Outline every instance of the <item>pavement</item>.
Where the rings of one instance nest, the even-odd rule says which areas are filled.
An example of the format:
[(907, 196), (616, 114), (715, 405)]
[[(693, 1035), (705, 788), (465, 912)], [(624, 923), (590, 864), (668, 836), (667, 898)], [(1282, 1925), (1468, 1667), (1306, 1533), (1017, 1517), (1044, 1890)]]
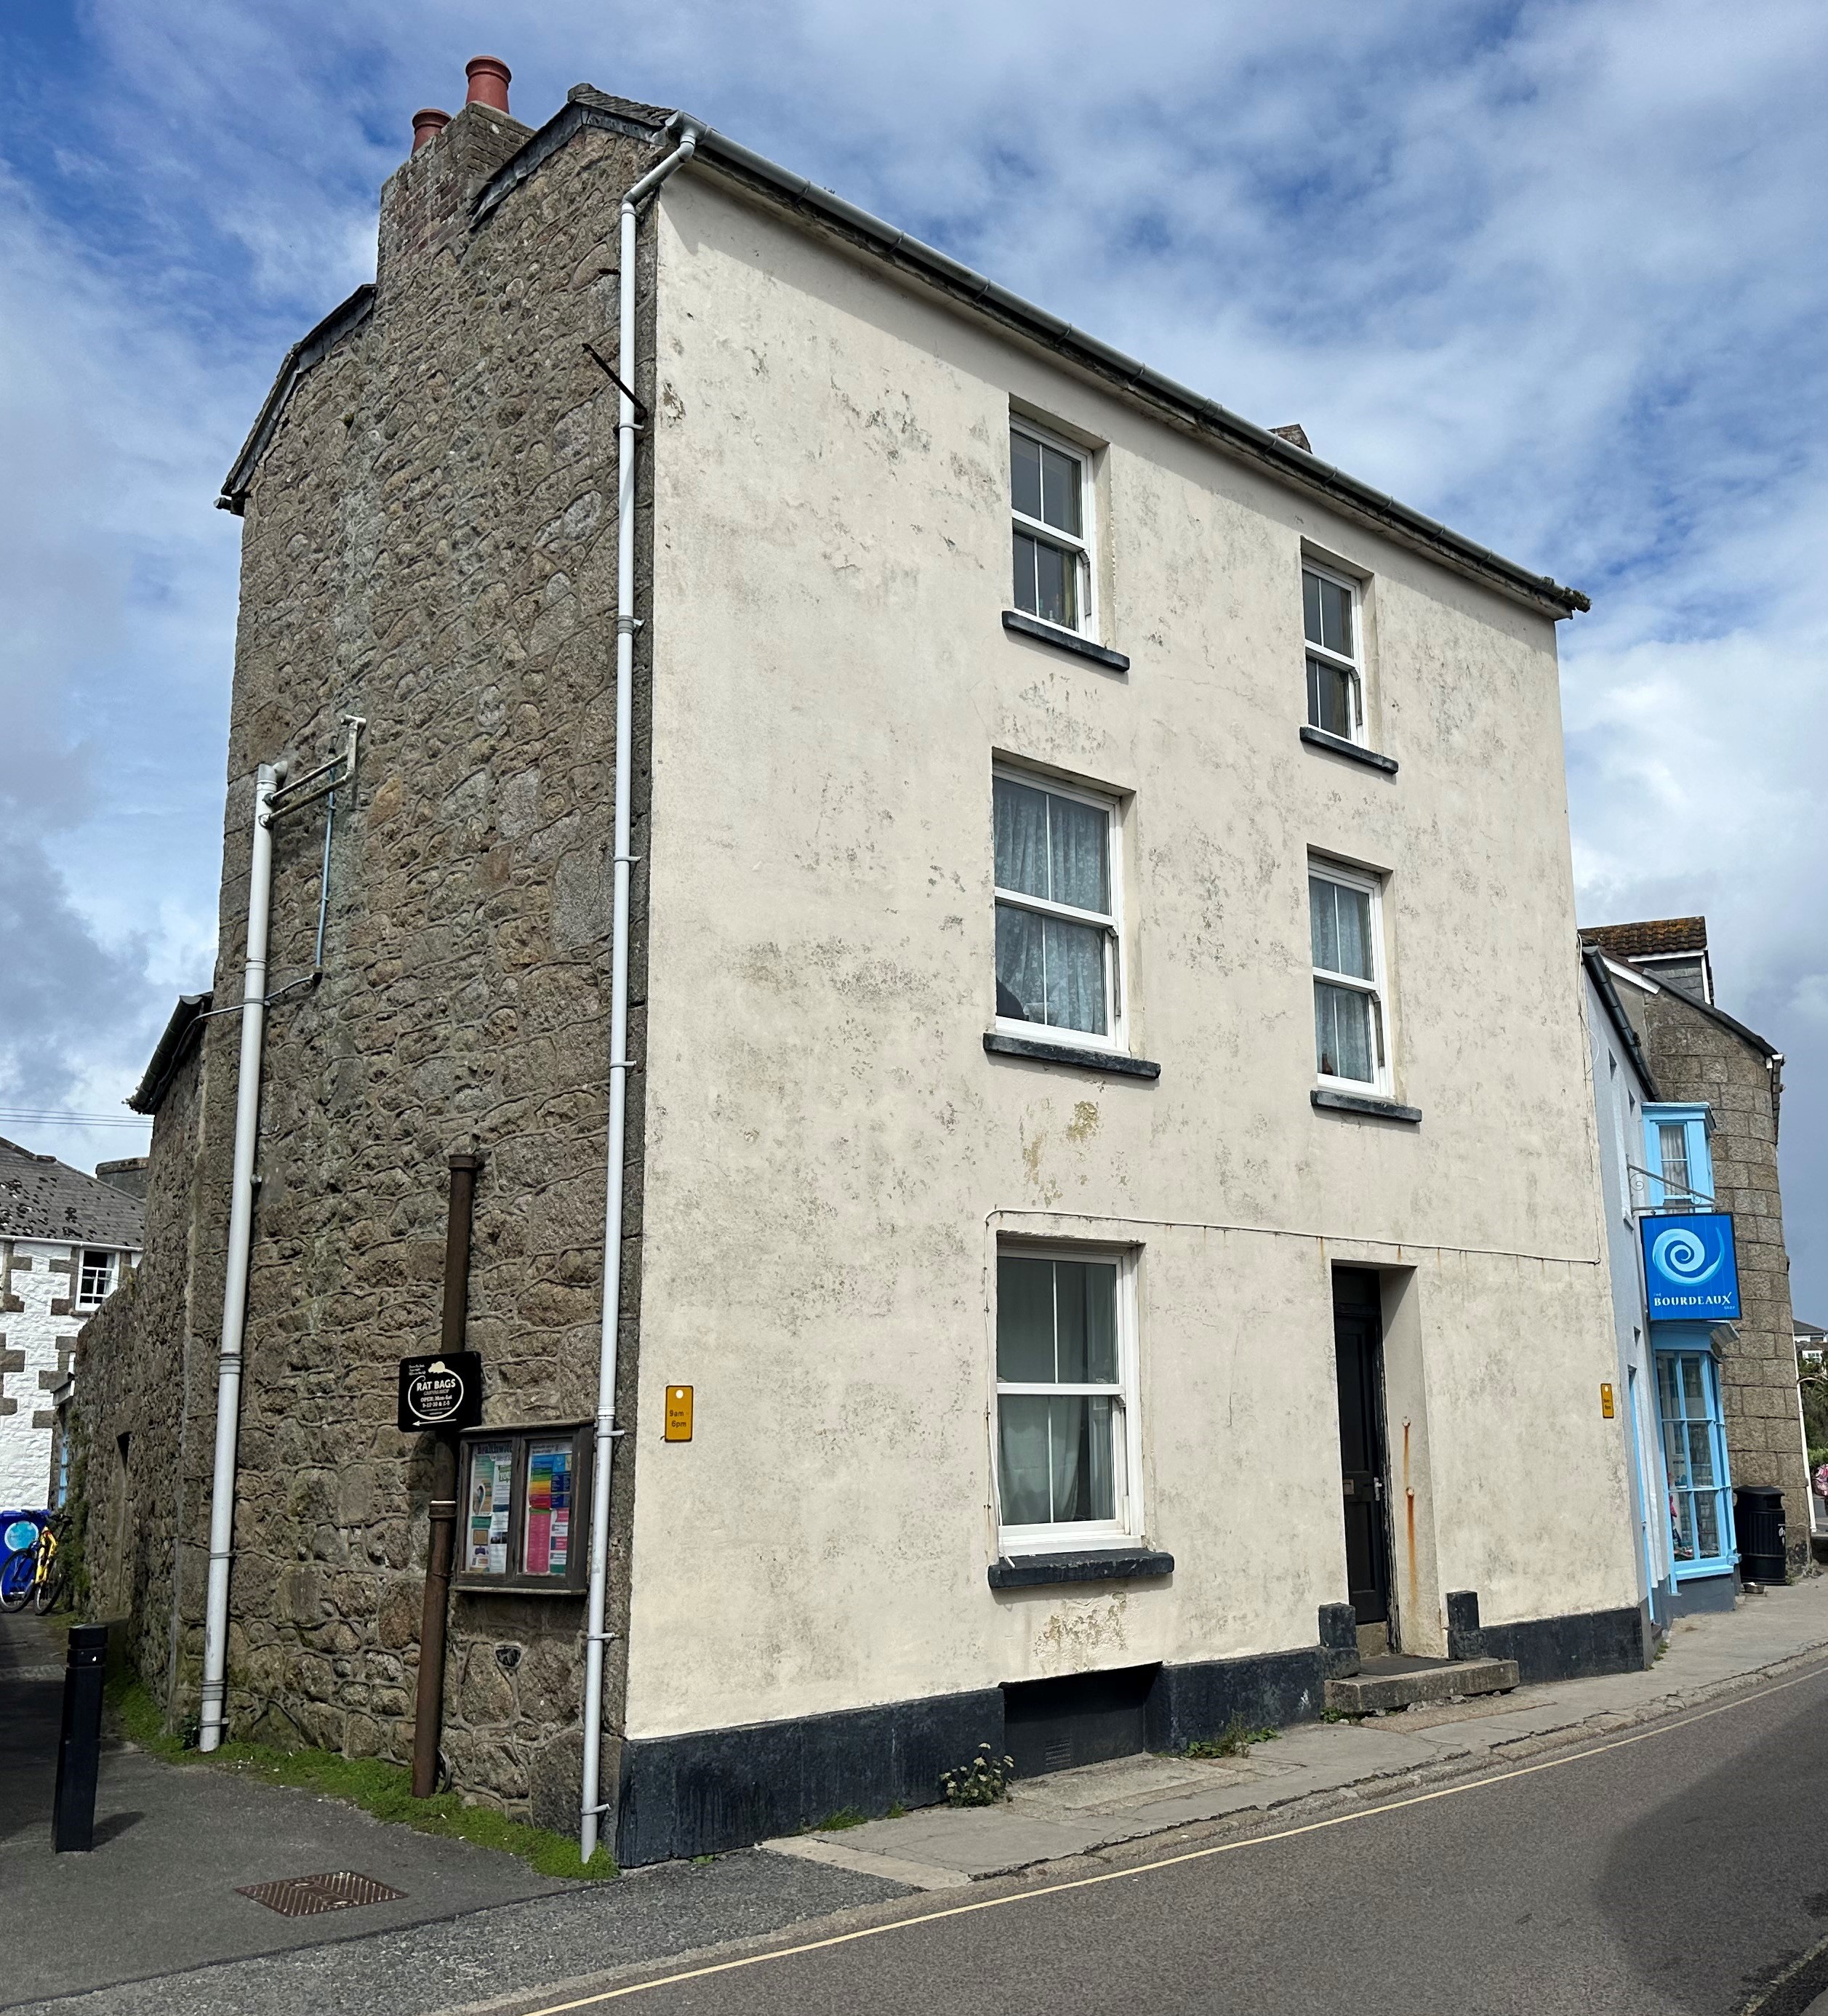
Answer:
[[(384, 2007), (394, 2016), (506, 2005), (531, 1983), (597, 1981), (708, 1949), (965, 1904), (1034, 1881), (1037, 1867), (1111, 1867), (1206, 1842), (1336, 1823), (1332, 1816), (1569, 1750), (1770, 1684), (1797, 1688), (1828, 1652), (1828, 1576), (1745, 1600), (1735, 1615), (1684, 1621), (1653, 1670), (1347, 1723), (1300, 1726), (1233, 1761), (1141, 1756), (1018, 1784), (1007, 1806), (960, 1812), (940, 1808), (694, 1863), (632, 1871), (608, 1885), (567, 1885), (540, 1878), (512, 1858), (375, 1821), (335, 1802), (114, 1747), (103, 1758), (96, 1850), (91, 1856), (51, 1856), (47, 1827), (62, 1636), (34, 1620), (0, 1617), (0, 1871), (7, 1907), (0, 1943), (0, 2008), (69, 2016), (349, 2016)], [(407, 1893), (402, 1899), (315, 1918), (284, 1920), (236, 1892), (250, 1883), (341, 1869), (367, 1873)], [(1828, 1866), (1811, 1891), (1828, 1918)], [(1802, 2016), (1799, 2000), (1772, 2016)]]
[[(427, 2010), (500, 1991), (510, 1982), (611, 1964), (611, 1956), (650, 1959), (729, 1936), (752, 1935), (902, 1890), (878, 1880), (752, 1854), (631, 1873), (607, 1885), (548, 1880), (510, 1856), (375, 1820), (350, 1805), (197, 1763), (175, 1764), (117, 1741), (102, 1756), (93, 1852), (53, 1854), (49, 1830), (66, 1642), (61, 1629), (30, 1615), (0, 1615), (0, 2009), (130, 2016), (316, 2015)], [(395, 1901), (288, 1919), (238, 1892), (252, 1884), (342, 1870), (367, 1874), (406, 1894)]]
[(1148, 1755), (1017, 1782), (1006, 1805), (986, 1809), (922, 1809), (904, 1817), (770, 1842), (772, 1851), (925, 1889), (944, 1889), (1086, 1853), (1195, 1823), (1251, 1819), (1304, 1801), (1373, 1787), (1380, 1782), (1453, 1772), (1659, 1717), (1828, 1646), (1828, 1575), (1743, 1599), (1736, 1612), (1678, 1620), (1657, 1665), (1646, 1672), (1549, 1685), (1346, 1723), (1299, 1725), (1238, 1759), (1206, 1761)]
[(1819, 1820), (1828, 1797), (1828, 1661), (1819, 1654), (1787, 1674), (1693, 1708), (1422, 1787), (1408, 1780), (1334, 1802), (1328, 1811), (1293, 1807), (1234, 1833), (1210, 1824), (844, 1916), (763, 1942), (714, 1949), (669, 1965), (550, 1982), (489, 2005), (491, 2016), (580, 2016), (594, 2008), (661, 2016), (923, 2016), (954, 2007), (1008, 2016), (1303, 2016), (1339, 2010), (1359, 2016), (1802, 2016), (1828, 1988), (1828, 1853)]

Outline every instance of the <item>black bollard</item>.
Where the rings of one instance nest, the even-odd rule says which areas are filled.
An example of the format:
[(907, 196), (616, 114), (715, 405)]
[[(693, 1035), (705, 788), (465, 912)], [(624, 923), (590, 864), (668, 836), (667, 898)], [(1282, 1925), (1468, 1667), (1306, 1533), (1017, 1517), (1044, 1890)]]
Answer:
[(69, 1631), (52, 1827), (52, 1845), (56, 1852), (88, 1852), (92, 1849), (108, 1631), (106, 1624), (75, 1625)]

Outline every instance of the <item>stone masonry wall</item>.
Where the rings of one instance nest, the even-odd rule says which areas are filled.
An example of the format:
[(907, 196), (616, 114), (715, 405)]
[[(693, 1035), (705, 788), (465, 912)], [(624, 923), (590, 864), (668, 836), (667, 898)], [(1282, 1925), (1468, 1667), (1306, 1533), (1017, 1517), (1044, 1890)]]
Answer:
[(197, 1158), (205, 1100), (200, 1053), (194, 1046), (172, 1078), (155, 1118), (150, 1156), (145, 1251), (139, 1266), (78, 1333), (70, 1425), (73, 1501), (80, 1523), (76, 1537), (88, 1585), (87, 1615), (126, 1621), (125, 1655), (160, 1701), (182, 1712), (173, 1701), (174, 1600), (188, 1582), (200, 1602), (207, 1541), (181, 1549), (178, 1539), (194, 1525), (200, 1489), (193, 1445), (203, 1441), (202, 1487), (207, 1488), (218, 1302), (215, 1309), (197, 1309), (193, 1295), (198, 1205)]
[[(233, 1731), (402, 1759), (409, 1754), (426, 1529), (428, 1450), (395, 1428), (395, 1361), (437, 1342), (449, 1151), (473, 1142), (481, 1150), (468, 1340), (487, 1366), (486, 1419), (497, 1424), (582, 1420), (593, 1412), (602, 1270), (613, 747), (615, 397), (583, 344), (615, 361), (619, 191), (655, 157), (644, 137), (582, 134), (472, 229), (467, 198), (527, 135), (515, 123), (472, 106), (395, 175), (385, 193), (374, 314), (301, 380), (247, 499), (230, 745), (216, 999), (239, 995), (254, 767), (284, 754), (297, 776), (330, 751), (345, 712), (366, 718), (357, 785), (337, 803), (323, 982), (275, 1005), (267, 1040), (231, 1613), (229, 1712)], [(443, 1746), (458, 1786), (563, 1828), (575, 1823), (582, 1653), (580, 1599), (453, 1597)], [(198, 1166), (193, 1301), (207, 1327), (219, 1303), (233, 1128), (235, 1018), (220, 1018), (204, 1039), (211, 1085)], [(280, 988), (311, 966), (325, 815), (322, 803), (276, 827), (270, 984)], [(193, 1352), (182, 1503), (190, 1546), (205, 1533), (214, 1363)], [(624, 1424), (632, 1427), (639, 1283), (633, 1238), (625, 1244)], [(192, 1689), (201, 1647), (201, 1573), (181, 1582), (179, 1665)], [(632, 1052), (642, 1056), (646, 875), (636, 868)], [(611, 1624), (621, 1629), (626, 1469), (615, 1492)], [(644, 644), (638, 655), (637, 770), (647, 761)], [(640, 1071), (630, 1087), (630, 1151), (642, 1139)], [(631, 1168), (626, 1232), (639, 1231), (639, 1163)], [(619, 1665), (611, 1667), (608, 1721), (617, 1728)]]
[(1718, 1332), (1726, 1438), (1733, 1482), (1777, 1485), (1784, 1490), (1789, 1554), (1793, 1569), (1808, 1564), (1810, 1525), (1806, 1464), (1799, 1427), (1788, 1258), (1784, 1243), (1777, 1151), (1777, 1114), (1772, 1075), (1763, 1053), (1677, 993), (1665, 991), (1646, 998), (1632, 994), (1633, 1019), (1641, 1019), (1653, 1071), (1665, 1100), (1709, 1103), (1716, 1123), (1711, 1145), (1718, 1208), (1733, 1213), (1743, 1314), (1736, 1339)]

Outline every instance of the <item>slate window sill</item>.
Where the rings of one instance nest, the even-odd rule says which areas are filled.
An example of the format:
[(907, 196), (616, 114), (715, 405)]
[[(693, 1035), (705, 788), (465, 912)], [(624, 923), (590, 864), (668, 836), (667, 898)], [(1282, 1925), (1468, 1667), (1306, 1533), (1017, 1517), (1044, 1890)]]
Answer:
[(1353, 1094), (1317, 1088), (1311, 1093), (1311, 1103), (1316, 1109), (1355, 1114), (1412, 1125), (1419, 1124), (1422, 1119), (1422, 1110), (1383, 1098)]
[(1127, 656), (1104, 646), (1078, 633), (1015, 610), (1006, 610), (1002, 612), (1002, 624), (1007, 632), (1026, 636), (1088, 659), (1109, 670), (1127, 674), (1130, 663)]
[(1114, 1550), (1029, 1555), (997, 1559), (988, 1569), (989, 1586), (993, 1589), (1062, 1585), (1089, 1582), (1167, 1577), (1174, 1571), (1174, 1558), (1170, 1553), (1147, 1550)]
[(983, 1047), (987, 1053), (1009, 1056), (1033, 1061), (1063, 1065), (1109, 1075), (1126, 1075), (1152, 1081), (1159, 1078), (1160, 1064), (1127, 1053), (1047, 1041), (1040, 1041), (991, 1031), (983, 1035)]
[(1306, 724), (1300, 728), (1300, 737), (1304, 743), (1361, 763), (1394, 776), (1399, 769), (1397, 761), (1340, 736)]

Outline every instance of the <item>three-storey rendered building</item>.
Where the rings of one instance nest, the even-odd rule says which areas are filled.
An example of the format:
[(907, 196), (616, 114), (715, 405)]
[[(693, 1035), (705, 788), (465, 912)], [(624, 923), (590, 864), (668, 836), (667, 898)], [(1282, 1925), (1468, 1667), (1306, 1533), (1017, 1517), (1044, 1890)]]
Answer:
[[(838, 1807), (923, 1803), (983, 1741), (1032, 1769), (1319, 1712), (1325, 1680), (1372, 1650), (1505, 1654), (1531, 1677), (1641, 1659), (1624, 1442), (1599, 1396), (1616, 1363), (1573, 916), (1554, 634), (1581, 601), (1188, 391), (695, 121), (582, 88), (536, 132), (485, 98), (422, 138), (383, 196), (378, 276), (294, 351), (225, 492), (245, 522), (217, 1001), (239, 993), (258, 765), (306, 775), (362, 722), (326, 847), (319, 813), (272, 826), (272, 936), (229, 1605), (228, 1723), (402, 1756), (410, 1741), (431, 1461), (395, 1421), (397, 1363), (436, 1345), (448, 1154), (480, 1154), (467, 1338), (485, 1365), (484, 1423), (463, 1441), (442, 1745), (457, 1784), (563, 1827), (589, 1795), (589, 1528), (608, 1492), (599, 1800), (625, 1861), (705, 1851), (795, 1827)], [(229, 1226), (236, 1042), (229, 1019), (175, 1026), (155, 1086), (154, 1186), (193, 1197), (182, 1253), (153, 1244), (137, 1300), (197, 1340), (166, 1423), (173, 1541), (157, 1676), (177, 1713), (207, 1670), (207, 1449)], [(132, 1320), (91, 1331), (92, 1453), (149, 1400)], [(618, 892), (626, 875), (628, 1014), (619, 1047)], [(618, 647), (631, 699), (617, 777)]]

